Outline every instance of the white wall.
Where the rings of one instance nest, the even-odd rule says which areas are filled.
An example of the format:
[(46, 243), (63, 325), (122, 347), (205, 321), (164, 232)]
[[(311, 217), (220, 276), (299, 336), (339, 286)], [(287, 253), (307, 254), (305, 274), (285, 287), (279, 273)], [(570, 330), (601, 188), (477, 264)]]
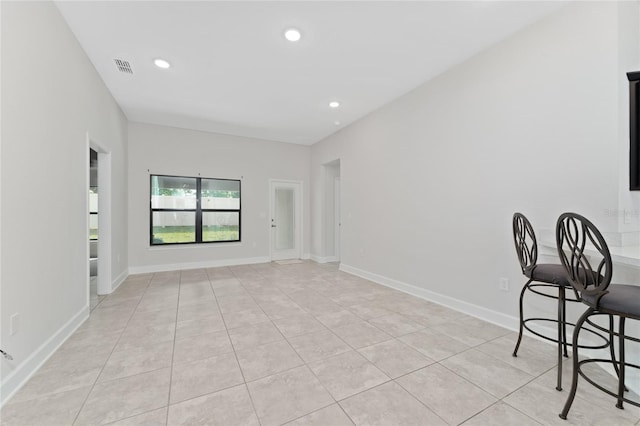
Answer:
[[(640, 230), (640, 191), (629, 191), (629, 111), (628, 96), (620, 95), (619, 100), (619, 133), (618, 138), (620, 142), (619, 173), (620, 178), (619, 193), (619, 207), (616, 213), (619, 221), (622, 241), (632, 245), (640, 245), (638, 234)], [(618, 50), (618, 65), (621, 72), (634, 71), (640, 70), (640, 2), (636, 1), (632, 2), (623, 2), (618, 5), (618, 42), (620, 46)], [(629, 84), (626, 78), (619, 81), (619, 93), (628, 93)]]
[[(1, 347), (13, 355), (14, 361), (1, 360), (1, 401), (5, 400), (88, 315), (88, 243), (87, 239), (88, 191), (88, 155), (87, 134), (111, 150), (113, 171), (112, 176), (112, 277), (122, 277), (126, 270), (127, 247), (126, 242), (126, 119), (52, 2), (1, 2), (2, 157), (1, 162), (2, 225), (1, 252)], [(9, 332), (9, 317), (16, 313), (20, 313), (19, 330), (13, 337)]]
[[(283, 179), (303, 182), (303, 253), (309, 254), (310, 215), (309, 202), (309, 179), (310, 147), (160, 126), (131, 123), (129, 127), (129, 257), (130, 273), (140, 272), (269, 261), (269, 217), (269, 179)], [(159, 174), (185, 176), (199, 176), (213, 178), (241, 179), (242, 237), (241, 243), (228, 243), (155, 247), (149, 245), (149, 174)]]
[[(619, 27), (619, 4), (589, 2), (572, 4), (449, 71), (328, 138), (312, 146), (312, 175), (314, 192), (323, 186), (323, 164), (340, 158), (342, 187), (342, 268), (457, 307), (495, 321), (513, 325), (517, 310), (517, 294), (522, 282), (511, 236), (511, 218), (514, 211), (526, 213), (537, 229), (553, 229), (559, 213), (575, 210), (591, 218), (603, 231), (618, 232), (619, 222), (606, 211), (619, 208), (619, 149), (628, 150), (628, 137), (621, 137), (623, 107), (628, 100), (625, 71), (619, 64), (627, 49), (636, 49), (634, 69), (640, 69), (637, 59), (638, 39), (620, 41), (619, 36), (630, 37)], [(323, 249), (322, 201), (318, 194), (313, 194), (313, 256)], [(498, 291), (498, 277), (509, 277), (512, 289), (509, 293)]]

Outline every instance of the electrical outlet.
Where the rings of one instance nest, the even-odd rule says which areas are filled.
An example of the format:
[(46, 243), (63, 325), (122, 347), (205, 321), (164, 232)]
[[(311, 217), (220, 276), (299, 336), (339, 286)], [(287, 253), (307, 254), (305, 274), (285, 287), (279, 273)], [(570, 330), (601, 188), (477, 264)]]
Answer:
[(509, 279), (504, 277), (503, 277), (499, 279), (499, 289), (502, 291), (508, 292), (509, 290)]
[(14, 313), (10, 318), (10, 335), (12, 336), (16, 334), (19, 330), (20, 314), (18, 313)]

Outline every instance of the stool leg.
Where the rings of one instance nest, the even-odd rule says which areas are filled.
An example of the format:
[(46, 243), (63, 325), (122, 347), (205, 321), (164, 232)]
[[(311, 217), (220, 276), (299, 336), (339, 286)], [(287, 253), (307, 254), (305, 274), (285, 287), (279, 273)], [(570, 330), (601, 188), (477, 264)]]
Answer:
[(578, 362), (578, 337), (583, 324), (586, 320), (596, 309), (590, 308), (578, 319), (574, 331), (572, 343), (573, 369), (572, 380), (572, 384), (570, 392), (564, 407), (562, 411), (559, 415), (559, 417), (566, 420), (568, 414), (576, 394), (578, 379), (578, 371), (579, 367)]
[[(612, 363), (615, 371), (618, 378), (620, 378), (620, 373), (618, 364), (616, 360), (615, 348), (614, 341), (615, 334), (614, 333), (614, 320), (613, 315), (609, 314), (609, 345)], [(625, 392), (629, 390), (627, 389), (625, 385)]]
[[(623, 403), (625, 388), (625, 323), (625, 317), (620, 316), (619, 321), (619, 333), (618, 337), (619, 343), (619, 354), (620, 360), (619, 373), (618, 396), (618, 401), (616, 405), (617, 408), (623, 409)], [(613, 360), (615, 365), (615, 360)]]
[(529, 280), (522, 288), (519, 300), (519, 333), (516, 345), (513, 352), (512, 356), (517, 358), (517, 352), (519, 348), (522, 339), (523, 333), (524, 324), (523, 309), (523, 301), (524, 295), (528, 287), (532, 280)]
[(565, 300), (565, 294), (564, 287), (560, 286), (559, 288), (558, 307), (558, 350), (557, 383), (556, 390), (561, 391), (562, 389), (562, 372), (563, 350), (564, 333), (565, 329), (563, 320), (565, 316), (564, 310)]
[(564, 357), (568, 359), (568, 353), (567, 332), (566, 311), (566, 295), (563, 288), (563, 302), (562, 300), (563, 306), (563, 317), (562, 315), (563, 331), (562, 338), (564, 353)]

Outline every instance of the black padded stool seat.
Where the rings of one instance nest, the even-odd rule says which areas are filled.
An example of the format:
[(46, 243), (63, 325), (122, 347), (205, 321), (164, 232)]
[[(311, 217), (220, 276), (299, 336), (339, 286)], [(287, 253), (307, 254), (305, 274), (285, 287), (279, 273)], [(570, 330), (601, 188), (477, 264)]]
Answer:
[(585, 303), (591, 306), (597, 306), (600, 312), (610, 312), (617, 315), (621, 315), (632, 318), (640, 318), (640, 287), (633, 285), (612, 284), (607, 287), (607, 293), (600, 297), (598, 302), (598, 294), (583, 294), (582, 298)]
[(560, 264), (537, 264), (525, 268), (524, 275), (535, 281), (557, 284), (564, 287), (571, 287), (565, 268)]

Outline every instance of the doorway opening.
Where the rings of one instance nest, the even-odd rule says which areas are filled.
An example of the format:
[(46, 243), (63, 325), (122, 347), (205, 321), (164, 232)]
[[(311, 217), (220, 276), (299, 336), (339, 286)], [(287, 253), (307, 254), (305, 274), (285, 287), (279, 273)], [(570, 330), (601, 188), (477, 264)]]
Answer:
[(87, 133), (87, 183), (88, 193), (86, 209), (87, 213), (87, 246), (86, 259), (88, 259), (87, 271), (88, 287), (87, 297), (89, 307), (93, 309), (101, 301), (101, 297), (112, 292), (111, 279), (111, 154), (102, 144), (92, 139)]
[(301, 259), (302, 249), (302, 183), (297, 181), (288, 181), (270, 180), (270, 212), (271, 216), (270, 225), (270, 255), (272, 261), (289, 260)]
[(89, 278), (90, 310), (92, 310), (101, 302), (104, 296), (98, 296), (98, 257), (99, 249), (98, 245), (99, 219), (99, 197), (98, 168), (98, 152), (89, 147)]

